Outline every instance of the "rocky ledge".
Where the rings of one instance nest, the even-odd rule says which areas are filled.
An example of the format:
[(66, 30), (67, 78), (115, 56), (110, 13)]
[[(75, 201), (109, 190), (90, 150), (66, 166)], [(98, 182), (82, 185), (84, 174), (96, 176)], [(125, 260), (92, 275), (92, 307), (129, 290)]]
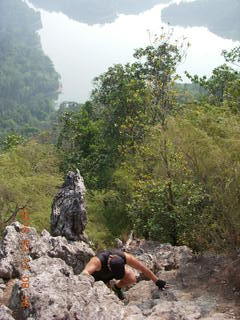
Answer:
[[(214, 295), (208, 287), (210, 278), (218, 280), (213, 274), (222, 263), (221, 258), (215, 259), (210, 259), (200, 262), (186, 246), (174, 247), (168, 244), (160, 244), (155, 242), (141, 241), (133, 241), (127, 250), (139, 258), (161, 278), (165, 279), (173, 286), (164, 291), (159, 291), (152, 281), (146, 281), (138, 274), (138, 283), (126, 291), (126, 300), (122, 303), (103, 282), (95, 282), (91, 276), (82, 275), (81, 271), (88, 260), (95, 254), (87, 243), (82, 241), (71, 241), (62, 236), (52, 237), (45, 229), (39, 236), (33, 227), (28, 234), (29, 242), (28, 264), (29, 270), (24, 270), (22, 262), (26, 257), (22, 256), (20, 245), (22, 237), (21, 225), (16, 221), (5, 229), (4, 236), (0, 246), (0, 291), (5, 305), (0, 305), (0, 320), (117, 320), (192, 320), (197, 319), (216, 320), (239, 319), (237, 315), (237, 307), (233, 301), (223, 302), (219, 296)], [(27, 274), (29, 278), (29, 286), (24, 288), (22, 284), (22, 277)], [(28, 307), (24, 308), (21, 303), (24, 296), (28, 297), (30, 303)], [(11, 290), (8, 289), (11, 282)], [(8, 290), (8, 298), (5, 297)]]

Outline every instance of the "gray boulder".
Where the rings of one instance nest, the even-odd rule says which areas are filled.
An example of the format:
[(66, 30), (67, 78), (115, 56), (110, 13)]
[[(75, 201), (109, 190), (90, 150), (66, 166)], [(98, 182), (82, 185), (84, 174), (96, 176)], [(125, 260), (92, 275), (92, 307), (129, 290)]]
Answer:
[[(46, 256), (30, 262), (31, 272), (30, 285), (28, 289), (22, 289), (19, 282), (14, 286), (10, 303), (10, 309), (17, 310), (19, 315), (24, 320), (38, 319), (39, 320), (47, 320), (51, 319), (62, 320), (68, 319), (69, 320), (92, 320), (98, 319), (107, 320), (124, 319), (124, 311), (123, 304), (110, 290), (103, 282), (98, 282), (94, 283), (94, 277), (82, 275), (74, 275), (70, 267), (67, 266), (63, 260)], [(25, 309), (19, 309), (21, 299), (24, 294), (29, 297), (30, 307)]]
[(15, 320), (12, 315), (12, 311), (7, 307), (4, 305), (0, 305), (0, 320)]
[[(176, 270), (161, 270), (161, 277), (174, 285), (173, 287), (161, 292), (152, 281), (140, 281), (125, 292), (126, 297), (125, 306), (102, 281), (94, 282), (93, 276), (79, 275), (74, 274), (73, 268), (66, 264), (63, 259), (51, 257), (47, 254), (30, 262), (30, 272), (29, 270), (30, 281), (29, 288), (23, 289), (19, 280), (15, 283), (12, 293), (9, 306), (14, 312), (14, 318), (17, 320), (44, 320), (48, 319), (63, 320), (93, 320), (97, 319), (104, 320), (142, 320), (146, 319), (151, 320), (176, 320), (217, 319), (235, 319), (217, 310), (217, 301), (206, 294), (192, 293), (181, 288), (178, 283), (176, 275)], [(28, 309), (19, 308), (23, 295), (29, 296), (30, 306)], [(45, 237), (51, 238), (51, 236), (45, 233)], [(64, 257), (68, 257), (67, 250)]]
[[(86, 264), (94, 254), (94, 252), (87, 243), (80, 241), (69, 241), (64, 237), (52, 237), (46, 229), (39, 236), (35, 228), (31, 227), (29, 232), (24, 236), (29, 240), (29, 252), (28, 257), (30, 260), (34, 260), (46, 255), (51, 257), (60, 258), (73, 268), (73, 272), (77, 274), (81, 272)], [(14, 222), (5, 229), (3, 239), (0, 245), (0, 277), (6, 279), (10, 279), (15, 277), (19, 277), (22, 273), (22, 264), (23, 258), (27, 256), (21, 251), (20, 242), (23, 237), (21, 230), (22, 225), (18, 222)]]
[(201, 319), (201, 311), (199, 307), (192, 302), (187, 303), (183, 301), (179, 301), (175, 302), (166, 301), (166, 302), (157, 304), (152, 310), (151, 314), (148, 318), (148, 320), (183, 320), (181, 319), (188, 320), (194, 320)]
[(85, 188), (83, 179), (78, 170), (76, 173), (72, 172), (68, 173), (64, 183), (59, 191), (53, 200), (51, 218), (51, 234), (54, 236), (65, 236), (69, 240), (87, 240), (83, 233), (87, 223), (87, 218), (85, 206), (84, 202)]
[[(87, 243), (80, 241), (71, 241), (62, 236), (52, 237), (45, 229), (39, 236), (34, 228), (30, 228), (28, 236), (30, 243), (29, 249), (30, 269), (23, 274), (29, 276), (29, 288), (23, 288), (20, 278), (22, 274), (21, 265), (21, 254), (19, 248), (19, 241), (21, 241), (21, 223), (15, 222), (6, 228), (0, 248), (1, 253), (0, 268), (0, 276), (4, 279), (16, 276), (20, 279), (7, 281), (0, 280), (1, 285), (6, 286), (0, 298), (12, 311), (5, 307), (0, 308), (0, 320), (44, 320), (49, 319), (54, 320), (116, 320), (157, 320), (161, 320), (234, 319), (234, 310), (232, 315), (219, 311), (217, 299), (204, 290), (198, 290), (201, 278), (197, 279), (200, 271), (208, 271), (213, 264), (207, 265), (204, 259), (201, 264), (192, 258), (191, 250), (186, 247), (173, 247), (167, 244), (164, 245), (147, 241), (142, 241), (135, 247), (129, 246), (129, 250), (147, 265), (160, 278), (164, 279), (173, 286), (164, 291), (160, 291), (152, 281), (141, 280), (135, 285), (125, 291), (126, 299), (124, 305), (102, 281), (95, 282), (93, 277), (80, 274), (85, 264), (94, 254), (92, 250)], [(21, 305), (23, 296), (27, 296), (31, 305), (24, 309)], [(13, 281), (13, 289), (9, 284)], [(194, 281), (193, 276), (197, 277)]]
[[(90, 259), (92, 257), (95, 255), (93, 250), (90, 248), (88, 244), (82, 241), (76, 241), (72, 242), (63, 237), (51, 237), (49, 234), (49, 239), (51, 243), (52, 247), (51, 248), (48, 252), (48, 256), (52, 257), (59, 258), (66, 262), (66, 264), (72, 267), (75, 274), (79, 274), (84, 268), (86, 264)], [(47, 237), (45, 231), (45, 238)]]
[[(133, 240), (128, 246), (127, 251), (135, 256), (156, 274), (162, 271), (178, 270), (180, 266), (184, 266), (188, 263), (193, 259), (193, 254), (190, 248), (186, 246), (173, 246), (169, 244), (162, 244), (158, 242), (153, 241), (139, 240)], [(133, 270), (136, 276), (138, 281), (145, 279), (145, 277), (137, 271)]]
[(10, 279), (16, 277), (20, 275), (21, 263), (23, 255), (20, 249), (21, 233), (20, 234), (21, 223), (15, 222), (6, 227), (3, 234), (3, 238), (0, 244), (0, 277), (4, 279)]

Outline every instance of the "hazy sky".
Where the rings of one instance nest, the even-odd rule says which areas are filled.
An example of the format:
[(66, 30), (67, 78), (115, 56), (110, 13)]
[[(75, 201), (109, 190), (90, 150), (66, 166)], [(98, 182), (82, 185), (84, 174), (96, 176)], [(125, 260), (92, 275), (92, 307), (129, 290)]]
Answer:
[[(125, 63), (133, 60), (132, 56), (134, 49), (143, 46), (150, 44), (148, 29), (153, 33), (160, 33), (162, 25), (167, 26), (161, 22), (161, 10), (165, 5), (158, 5), (153, 8), (145, 12), (138, 15), (120, 15), (113, 23), (102, 25), (95, 25), (91, 26), (71, 20), (62, 13), (51, 13), (41, 10), (43, 28), (39, 33), (41, 37), (42, 45), (45, 52), (51, 59), (62, 78), (63, 93), (60, 97), (60, 101), (67, 100), (83, 102), (88, 98), (92, 85), (93, 78), (101, 73), (106, 71), (108, 67), (115, 63)], [(174, 29), (176, 37), (186, 36), (191, 43), (185, 63), (179, 67), (179, 71), (182, 75), (186, 69), (192, 73), (203, 74), (209, 75), (211, 70), (223, 62), (223, 58), (220, 56), (222, 49), (228, 49), (233, 47), (235, 43), (230, 40), (223, 39), (211, 33), (205, 28), (184, 28), (178, 27)]]

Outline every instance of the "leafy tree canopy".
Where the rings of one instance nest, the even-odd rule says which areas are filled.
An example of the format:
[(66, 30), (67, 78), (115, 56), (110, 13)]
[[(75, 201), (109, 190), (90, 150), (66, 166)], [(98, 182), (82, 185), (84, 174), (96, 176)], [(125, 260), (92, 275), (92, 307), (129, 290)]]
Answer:
[(37, 133), (39, 129), (49, 127), (49, 119), (54, 110), (54, 100), (58, 98), (59, 76), (54, 69), (53, 65), (49, 58), (43, 54), (40, 42), (39, 36), (36, 32), (41, 26), (40, 15), (28, 7), (26, 3), (18, 0), (2, 0), (0, 3), (1, 19), (0, 24), (0, 110), (0, 136), (10, 133), (19, 134), (26, 136), (30, 136)]

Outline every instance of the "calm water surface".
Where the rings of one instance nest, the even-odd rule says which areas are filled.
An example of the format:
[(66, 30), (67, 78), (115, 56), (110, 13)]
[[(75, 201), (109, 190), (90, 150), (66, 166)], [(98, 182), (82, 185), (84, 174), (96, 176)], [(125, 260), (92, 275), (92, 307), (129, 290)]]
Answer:
[[(50, 57), (54, 64), (56, 69), (60, 73), (62, 80), (62, 93), (59, 98), (59, 102), (66, 100), (82, 102), (89, 98), (90, 92), (93, 87), (92, 82), (93, 78), (107, 70), (107, 68), (116, 63), (125, 63), (133, 61), (132, 55), (135, 49), (150, 44), (149, 34), (148, 29), (152, 33), (156, 33), (161, 34), (161, 26), (167, 27), (161, 20), (161, 10), (167, 5), (158, 5), (153, 8), (138, 15), (119, 15), (117, 19), (112, 23), (101, 25), (89, 25), (72, 20), (62, 13), (48, 12), (40, 9), (43, 27), (39, 32), (44, 52)], [(185, 81), (184, 70), (188, 70), (191, 74), (205, 75), (209, 75), (212, 69), (224, 62), (221, 52), (224, 49), (230, 49), (237, 44), (232, 41), (221, 38), (214, 34), (209, 32), (207, 28), (201, 27), (187, 28), (177, 27), (173, 29), (176, 39), (185, 35), (191, 44), (185, 61), (178, 67), (178, 71)]]

